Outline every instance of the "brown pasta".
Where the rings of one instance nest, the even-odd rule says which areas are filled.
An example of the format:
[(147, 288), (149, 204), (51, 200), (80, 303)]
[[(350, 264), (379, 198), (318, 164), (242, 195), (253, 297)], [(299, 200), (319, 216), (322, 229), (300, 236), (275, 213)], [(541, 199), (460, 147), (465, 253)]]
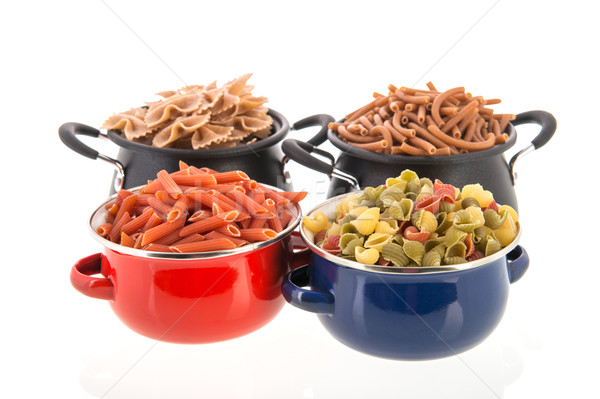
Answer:
[(199, 149), (225, 148), (250, 143), (270, 135), (273, 121), (264, 105), (269, 100), (265, 97), (256, 97), (251, 94), (253, 86), (246, 84), (252, 74), (244, 74), (220, 87), (214, 82), (208, 85), (190, 85), (177, 90), (163, 91), (157, 94), (163, 99), (146, 103), (146, 107), (136, 108), (129, 111), (112, 115), (103, 123), (102, 128), (120, 130), (126, 139), (162, 148)]
[(485, 99), (481, 96), (475, 96), (465, 91), (464, 87), (456, 87), (440, 93), (432, 83), (428, 81), (426, 90), (388, 85), (388, 96), (376, 92), (372, 94), (374, 98), (371, 102), (347, 115), (344, 122), (329, 124), (330, 129), (337, 132), (340, 138), (351, 146), (376, 152), (395, 155), (434, 156), (452, 155), (483, 150), (507, 141), (509, 136), (504, 132), (508, 124), (516, 116), (511, 114), (497, 114), (487, 106), (500, 103), (499, 99)]

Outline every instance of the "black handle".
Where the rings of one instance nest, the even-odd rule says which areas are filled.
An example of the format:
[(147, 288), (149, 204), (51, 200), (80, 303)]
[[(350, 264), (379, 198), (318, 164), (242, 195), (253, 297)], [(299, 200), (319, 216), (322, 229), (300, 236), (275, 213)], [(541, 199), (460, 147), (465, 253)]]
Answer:
[(327, 140), (328, 125), (335, 120), (332, 116), (325, 114), (318, 114), (316, 115), (310, 116), (298, 121), (292, 125), (294, 130), (300, 130), (308, 127), (317, 126), (321, 126), (321, 130), (314, 137), (306, 142), (315, 145), (313, 146), (318, 146)]
[[(282, 150), (288, 158), (295, 161), (304, 166), (327, 175), (330, 177), (334, 169), (335, 158), (329, 153), (323, 150), (319, 149), (313, 144), (294, 139), (286, 139), (282, 144)], [(331, 161), (330, 165), (311, 155), (309, 155), (313, 152), (329, 158)]]
[(537, 110), (525, 112), (517, 115), (516, 118), (511, 122), (513, 126), (530, 123), (534, 123), (540, 125), (541, 129), (539, 133), (532, 141), (534, 148), (538, 149), (545, 145), (553, 136), (557, 127), (557, 122), (553, 115), (545, 111)]
[(96, 160), (99, 154), (99, 152), (88, 146), (78, 139), (76, 135), (84, 135), (96, 138), (100, 135), (100, 131), (97, 129), (80, 123), (68, 122), (59, 127), (59, 137), (64, 144), (72, 150), (86, 157)]

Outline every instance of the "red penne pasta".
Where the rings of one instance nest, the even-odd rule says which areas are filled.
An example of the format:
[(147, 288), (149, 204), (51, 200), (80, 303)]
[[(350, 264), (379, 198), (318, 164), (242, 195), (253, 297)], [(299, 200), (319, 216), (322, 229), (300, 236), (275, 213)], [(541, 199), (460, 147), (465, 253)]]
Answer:
[(239, 228), (234, 224), (231, 223), (217, 228), (213, 230), (224, 234), (231, 237), (240, 237), (241, 234)]
[(303, 192), (283, 192), (277, 193), (281, 196), (288, 199), (289, 201), (293, 203), (297, 203), (306, 197), (307, 193), (306, 191), (301, 191)]
[(112, 201), (105, 205), (105, 222), (97, 227), (97, 234), (123, 246), (158, 252), (201, 252), (231, 249), (251, 243), (273, 239), (289, 224), (295, 211), (287, 208), (296, 206), (291, 204), (305, 198), (306, 192), (283, 193), (261, 185), (240, 170), (221, 173), (208, 168), (198, 168), (180, 161), (179, 170), (172, 173), (161, 170), (155, 180), (151, 180), (136, 193), (122, 189)]
[(203, 252), (224, 250), (228, 250), (236, 248), (236, 245), (230, 240), (226, 238), (217, 238), (214, 239), (182, 244), (174, 246), (169, 247), (171, 251), (176, 252), (182, 253), (193, 252)]
[(174, 246), (182, 244), (195, 242), (202, 241), (206, 239), (203, 235), (197, 234), (193, 234), (186, 237), (180, 239), (170, 244)]
[(170, 246), (153, 243), (151, 243), (141, 248), (147, 251), (158, 252), (172, 252), (169, 247)]
[(256, 229), (244, 229), (240, 230), (240, 238), (246, 240), (250, 242), (263, 241), (269, 240), (274, 238), (278, 235), (276, 232), (270, 229), (262, 228), (258, 228)]
[(261, 205), (256, 202), (246, 195), (238, 191), (234, 191), (227, 192), (227, 196), (236, 202), (236, 204), (240, 206), (252, 216), (257, 217), (265, 216), (269, 211)]
[(117, 242), (117, 241), (120, 237), (122, 227), (130, 220), (130, 217), (128, 212), (124, 212), (119, 218), (120, 219), (116, 219), (109, 234), (108, 235), (108, 239), (113, 242)]
[(183, 193), (183, 192), (174, 179), (174, 176), (171, 176), (166, 170), (162, 170), (157, 173), (157, 177), (160, 182), (164, 188), (174, 199), (178, 199)]
[(225, 183), (229, 183), (241, 181), (245, 180), (249, 180), (248, 175), (241, 171), (237, 170), (233, 171), (218, 173), (214, 173), (213, 175), (216, 179), (218, 184)]
[(163, 202), (156, 198), (149, 198), (148, 200), (149, 204), (152, 208), (156, 214), (166, 219), (166, 215), (171, 211), (172, 207), (172, 206)]
[(137, 200), (138, 194), (131, 194), (124, 198), (122, 201), (118, 211), (115, 217), (115, 220), (119, 220), (121, 216), (125, 213), (128, 213), (130, 216), (132, 210), (135, 205)]
[(185, 218), (181, 218), (170, 222), (165, 222), (150, 229), (144, 232), (141, 243), (142, 247), (146, 246), (146, 245), (156, 241), (163, 237), (167, 236), (171, 233), (180, 229), (184, 226), (185, 222)]
[(191, 173), (189, 174), (185, 174), (173, 176), (173, 180), (179, 185), (199, 187), (201, 186), (216, 185), (217, 182), (213, 175), (205, 173)]
[(143, 229), (146, 224), (152, 215), (153, 211), (151, 207), (147, 207), (140, 215), (132, 219), (123, 226), (122, 232), (129, 235), (142, 229)]
[(234, 221), (237, 217), (239, 213), (236, 211), (230, 211), (213, 216), (203, 220), (198, 221), (186, 226), (181, 230), (180, 235), (181, 237), (185, 237), (192, 234), (197, 233), (202, 233), (210, 231), (230, 223)]
[(205, 219), (212, 216), (214, 214), (207, 210), (202, 210), (202, 209), (193, 213), (188, 219), (189, 222), (194, 222)]
[(120, 245), (127, 247), (133, 248), (135, 241), (128, 235), (122, 231), (121, 234)]
[(112, 228), (112, 223), (104, 223), (97, 227), (96, 231), (100, 236), (105, 237), (109, 234)]
[(230, 236), (228, 236), (220, 232), (216, 231), (211, 232), (204, 235), (205, 239), (210, 240), (220, 238), (226, 238), (238, 246), (242, 246), (248, 244), (248, 241), (238, 238)]
[(183, 216), (187, 213), (189, 204), (191, 200), (188, 196), (184, 194), (180, 197), (167, 214), (167, 220), (169, 221), (177, 219)]

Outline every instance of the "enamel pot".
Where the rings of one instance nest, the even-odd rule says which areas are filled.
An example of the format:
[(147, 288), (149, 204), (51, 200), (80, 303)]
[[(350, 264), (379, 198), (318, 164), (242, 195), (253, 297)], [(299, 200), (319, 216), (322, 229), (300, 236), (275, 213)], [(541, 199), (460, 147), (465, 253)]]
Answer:
[(223, 341), (239, 337), (259, 329), (275, 317), (285, 304), (281, 294), (281, 285), (285, 276), (290, 270), (306, 261), (310, 253), (299, 238), (291, 234), (300, 221), (300, 210), (297, 204), (295, 220), (275, 238), (265, 242), (251, 244), (230, 250), (200, 253), (159, 253), (124, 247), (98, 236), (94, 229), (105, 220), (105, 204), (112, 200), (111, 197), (93, 213), (89, 225), (93, 237), (103, 245), (105, 251), (82, 258), (72, 267), (70, 277), (72, 285), (82, 294), (107, 301), (120, 320), (132, 330), (151, 339), (172, 343), (195, 344)]
[[(116, 169), (110, 189), (111, 194), (123, 188), (127, 189), (145, 184), (156, 176), (157, 172), (164, 169), (168, 172), (179, 171), (179, 161), (198, 167), (208, 167), (219, 171), (242, 170), (253, 179), (265, 184), (278, 187), (288, 191), (292, 189), (290, 179), (285, 170), (285, 160), (279, 144), (291, 130), (286, 118), (278, 112), (270, 109), (268, 113), (273, 119), (272, 134), (266, 138), (253, 143), (230, 148), (195, 150), (189, 149), (159, 148), (130, 141), (123, 137), (117, 129), (104, 132), (84, 124), (69, 122), (59, 127), (59, 137), (66, 146), (83, 156), (108, 162)], [(84, 143), (77, 136), (81, 135), (107, 139), (117, 145), (119, 149), (116, 159), (100, 153)], [(310, 126), (322, 126), (322, 132), (317, 137), (326, 134), (328, 123), (334, 119), (327, 115), (316, 115), (308, 121), (300, 121), (291, 127), (298, 130)]]
[[(354, 190), (359, 190), (369, 186), (377, 186), (383, 183), (386, 178), (396, 176), (404, 169), (409, 169), (424, 177), (434, 177), (458, 187), (478, 182), (487, 190), (491, 191), (499, 204), (506, 204), (518, 209), (514, 185), (516, 176), (514, 168), (519, 157), (533, 150), (539, 149), (550, 140), (556, 129), (556, 120), (551, 114), (544, 111), (529, 111), (518, 115), (507, 127), (506, 132), (509, 136), (507, 142), (495, 146), (489, 149), (465, 154), (432, 157), (382, 154), (354, 147), (341, 140), (335, 131), (329, 129), (312, 138), (310, 143), (294, 139), (286, 139), (282, 145), (282, 150), (288, 158), (312, 169), (328, 175), (331, 179), (328, 198)], [(515, 126), (528, 123), (540, 124), (541, 130), (530, 144), (515, 154), (507, 164), (504, 153), (515, 144), (517, 137)], [(341, 151), (337, 159), (329, 153), (316, 147), (327, 139)], [(329, 163), (312, 156), (313, 152), (329, 159)], [(308, 117), (303, 123), (312, 123), (312, 117)]]
[[(426, 267), (413, 268), (365, 265), (338, 257), (324, 251), (314, 244), (312, 235), (301, 223), (300, 235), (313, 253), (309, 263), (290, 272), (282, 284), (282, 292), (287, 301), (298, 308), (317, 314), (320, 321), (333, 337), (350, 348), (369, 355), (396, 360), (427, 360), (452, 356), (474, 347), (488, 337), (500, 322), (506, 307), (510, 285), (522, 277), (529, 265), (529, 259), (525, 250), (518, 244), (518, 237), (508, 246), (493, 255), (474, 261), (454, 266)], [(319, 210), (328, 215), (332, 214), (336, 206), (346, 194), (327, 201), (310, 213)]]

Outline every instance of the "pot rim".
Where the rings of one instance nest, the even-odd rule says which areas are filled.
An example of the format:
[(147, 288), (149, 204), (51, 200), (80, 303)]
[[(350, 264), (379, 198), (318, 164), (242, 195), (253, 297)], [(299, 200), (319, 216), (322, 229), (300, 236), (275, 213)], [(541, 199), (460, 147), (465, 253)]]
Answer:
[[(151, 259), (169, 259), (188, 260), (211, 259), (243, 254), (257, 250), (270, 245), (281, 240), (289, 235), (299, 225), (302, 215), (301, 209), (299, 203), (293, 203), (296, 213), (295, 219), (289, 223), (287, 227), (274, 238), (266, 241), (246, 244), (246, 245), (229, 250), (205, 252), (176, 253), (158, 252), (149, 251), (127, 247), (121, 245), (110, 241), (98, 235), (93, 225), (96, 220), (103, 217), (107, 211), (104, 206), (116, 198), (116, 193), (104, 201), (92, 214), (88, 223), (88, 230), (95, 239), (106, 248), (122, 254)], [(279, 188), (263, 184), (266, 187), (279, 191), (284, 191)], [(144, 186), (139, 186), (128, 190), (135, 192)]]
[[(505, 143), (495, 145), (488, 149), (462, 154), (435, 156), (423, 156), (382, 154), (367, 150), (355, 147), (341, 140), (337, 134), (331, 129), (328, 130), (327, 135), (330, 142), (339, 149), (344, 152), (369, 161), (381, 163), (396, 164), (406, 164), (410, 163), (417, 164), (426, 164), (450, 162), (469, 162), (477, 159), (494, 156), (503, 153), (510, 148), (516, 143), (516, 130), (513, 125), (509, 122), (505, 131), (509, 137)], [(344, 119), (338, 121), (342, 123)]]
[(257, 141), (253, 143), (228, 148), (195, 150), (191, 149), (161, 148), (131, 141), (121, 136), (120, 130), (107, 130), (108, 138), (118, 146), (132, 151), (153, 153), (172, 156), (181, 159), (187, 159), (194, 158), (199, 159), (208, 158), (212, 158), (220, 156), (236, 156), (256, 153), (264, 150), (282, 140), (286, 136), (290, 129), (289, 121), (280, 113), (269, 108), (267, 114), (272, 117), (275, 131), (266, 138)]
[[(339, 266), (370, 272), (386, 274), (398, 274), (413, 275), (436, 274), (468, 270), (488, 265), (496, 260), (504, 257), (517, 246), (521, 235), (521, 228), (518, 222), (519, 232), (512, 242), (501, 250), (493, 254), (474, 261), (464, 263), (455, 265), (449, 265), (430, 267), (404, 267), (390, 266), (368, 265), (342, 258), (323, 250), (317, 246), (305, 231), (304, 224), (302, 221), (299, 228), (300, 235), (312, 252)], [(318, 205), (307, 213), (308, 218), (315, 212), (332, 203), (339, 202), (348, 196), (362, 193), (362, 191), (355, 191), (334, 197)]]

